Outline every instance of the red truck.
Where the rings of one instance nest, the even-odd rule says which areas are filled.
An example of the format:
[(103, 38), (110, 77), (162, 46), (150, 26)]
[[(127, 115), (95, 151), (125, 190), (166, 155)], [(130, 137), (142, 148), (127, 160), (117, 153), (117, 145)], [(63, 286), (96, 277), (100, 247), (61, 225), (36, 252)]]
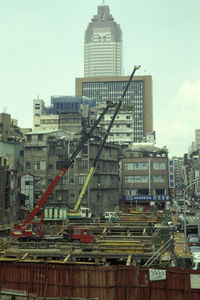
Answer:
[(92, 235), (89, 228), (73, 228), (71, 236), (71, 241), (73, 242), (88, 243), (92, 243), (94, 242), (94, 238), (93, 233)]

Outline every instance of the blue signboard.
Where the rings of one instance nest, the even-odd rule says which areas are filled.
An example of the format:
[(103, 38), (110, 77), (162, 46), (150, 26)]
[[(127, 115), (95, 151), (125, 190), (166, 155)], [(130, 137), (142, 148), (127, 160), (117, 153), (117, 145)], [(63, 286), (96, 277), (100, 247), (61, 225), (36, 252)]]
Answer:
[(175, 185), (174, 178), (174, 162), (173, 160), (169, 160), (169, 164), (168, 162), (169, 166), (169, 188), (174, 188), (174, 183)]
[(150, 195), (142, 196), (134, 196), (128, 195), (130, 196), (123, 196), (123, 200), (126, 201), (164, 201), (169, 200), (169, 196), (167, 195), (160, 195), (148, 196)]

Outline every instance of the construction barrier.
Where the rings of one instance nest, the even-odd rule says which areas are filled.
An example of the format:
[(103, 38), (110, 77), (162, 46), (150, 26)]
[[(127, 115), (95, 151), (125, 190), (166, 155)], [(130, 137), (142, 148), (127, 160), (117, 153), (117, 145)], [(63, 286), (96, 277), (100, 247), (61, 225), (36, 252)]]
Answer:
[(94, 298), (102, 300), (168, 300), (187, 300), (185, 299), (195, 300), (200, 299), (200, 271), (187, 270), (174, 268), (167, 269), (127, 266), (110, 266), (84, 265), (54, 264), (26, 263), (0, 262), (0, 291), (8, 289), (22, 291), (27, 295), (35, 295), (35, 297), (45, 297), (80, 298), (89, 299)]

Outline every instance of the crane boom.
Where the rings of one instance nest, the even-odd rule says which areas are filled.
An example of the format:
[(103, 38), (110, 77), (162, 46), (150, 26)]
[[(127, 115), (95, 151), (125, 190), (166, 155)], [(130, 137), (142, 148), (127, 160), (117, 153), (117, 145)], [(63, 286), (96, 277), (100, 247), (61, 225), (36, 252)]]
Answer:
[(136, 71), (137, 70), (141, 67), (139, 66), (134, 66), (134, 68), (131, 74), (128, 82), (118, 103), (114, 112), (111, 120), (105, 134), (97, 153), (86, 179), (78, 198), (78, 199), (74, 208), (72, 211), (75, 212), (77, 211), (79, 207), (84, 196), (85, 192), (94, 173), (100, 156), (107, 139), (109, 135), (111, 129), (115, 120), (116, 116), (118, 113), (127, 91), (131, 81)]
[(95, 129), (104, 116), (107, 112), (110, 107), (114, 107), (112, 102), (108, 102), (107, 105), (100, 116), (99, 117), (89, 131), (82, 139), (77, 147), (68, 159), (65, 165), (59, 171), (56, 175), (53, 180), (44, 193), (31, 212), (27, 217), (23, 224), (31, 222), (40, 210), (41, 208), (47, 200), (49, 196), (53, 191), (56, 186), (69, 168), (72, 164), (75, 158), (82, 148), (85, 143), (92, 135)]
[[(42, 196), (36, 204), (33, 209), (26, 218), (22, 225), (20, 226), (19, 224), (15, 224), (13, 229), (11, 229), (11, 236), (19, 238), (19, 237), (26, 236), (26, 232), (25, 228), (28, 224), (32, 224), (34, 217), (36, 216), (47, 200), (49, 196), (53, 191), (56, 186), (69, 168), (72, 164), (75, 158), (80, 151), (87, 140), (91, 138), (97, 126), (103, 118), (104, 116), (110, 108), (115, 106), (112, 101), (107, 101), (107, 104), (103, 111), (90, 129), (88, 133), (85, 134), (76, 148), (69, 158), (67, 160), (66, 164), (61, 168), (52, 181)], [(41, 216), (40, 222), (36, 224), (41, 224), (43, 220), (43, 216)], [(29, 232), (29, 236), (33, 233)]]

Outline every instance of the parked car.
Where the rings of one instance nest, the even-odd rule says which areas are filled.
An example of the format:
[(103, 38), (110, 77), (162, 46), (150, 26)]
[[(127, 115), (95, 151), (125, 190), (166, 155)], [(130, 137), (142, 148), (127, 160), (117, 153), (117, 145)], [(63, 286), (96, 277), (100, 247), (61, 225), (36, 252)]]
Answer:
[(199, 237), (197, 234), (190, 234), (189, 233), (188, 238), (189, 247), (192, 246), (200, 246)]
[(200, 253), (200, 246), (190, 246), (189, 249), (192, 255), (193, 254)]

